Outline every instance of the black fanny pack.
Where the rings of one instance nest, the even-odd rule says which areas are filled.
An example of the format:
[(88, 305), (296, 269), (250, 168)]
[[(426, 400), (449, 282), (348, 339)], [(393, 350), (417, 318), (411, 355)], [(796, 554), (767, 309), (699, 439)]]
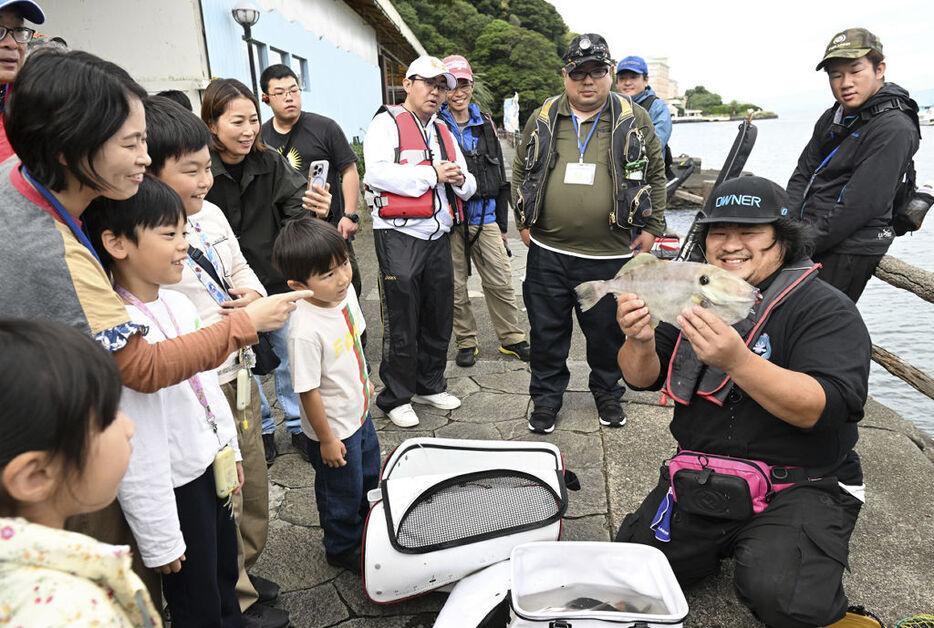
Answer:
[(703, 469), (682, 469), (673, 474), (672, 481), (679, 508), (690, 513), (710, 517), (733, 520), (744, 520), (753, 516), (753, 507), (749, 485), (742, 477), (717, 472), (709, 468)]

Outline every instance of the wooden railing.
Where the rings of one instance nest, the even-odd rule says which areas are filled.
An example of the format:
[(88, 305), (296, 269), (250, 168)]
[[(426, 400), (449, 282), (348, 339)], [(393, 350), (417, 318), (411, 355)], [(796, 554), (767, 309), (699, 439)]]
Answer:
[[(926, 301), (934, 303), (934, 273), (911, 265), (887, 254), (881, 260), (875, 272), (876, 277), (895, 287), (910, 291)], [(887, 370), (930, 398), (934, 399), (934, 378), (909, 363), (898, 356), (874, 344), (872, 348), (872, 359)]]

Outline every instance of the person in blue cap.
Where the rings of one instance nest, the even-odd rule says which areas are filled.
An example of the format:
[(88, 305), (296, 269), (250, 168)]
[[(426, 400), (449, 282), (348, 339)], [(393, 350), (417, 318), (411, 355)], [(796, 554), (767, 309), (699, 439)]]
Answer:
[(667, 102), (658, 97), (649, 84), (649, 75), (646, 61), (640, 56), (627, 56), (619, 62), (616, 69), (616, 78), (617, 88), (619, 92), (631, 97), (634, 101), (648, 111), (666, 156), (666, 169), (671, 162), (671, 153), (668, 144), (672, 131), (672, 121)]
[[(0, 114), (2, 114), (9, 92), (9, 87), (16, 77), (25, 59), (28, 42), (32, 39), (36, 31), (24, 25), (26, 20), (37, 25), (45, 22), (45, 16), (42, 10), (36, 3), (29, 0), (0, 0)], [(4, 116), (0, 115), (0, 162), (4, 161), (14, 153), (7, 139), (4, 123)]]

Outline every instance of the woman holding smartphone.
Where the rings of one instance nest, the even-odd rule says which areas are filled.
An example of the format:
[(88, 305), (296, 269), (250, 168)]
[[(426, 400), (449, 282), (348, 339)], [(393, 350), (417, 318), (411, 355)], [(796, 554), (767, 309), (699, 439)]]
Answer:
[[(209, 84), (202, 99), (201, 117), (210, 129), (213, 140), (211, 151), (214, 185), (204, 198), (221, 208), (240, 242), (241, 250), (267, 292), (271, 295), (290, 291), (283, 276), (273, 266), (271, 256), (273, 244), (283, 223), (305, 211), (312, 211), (319, 216), (326, 216), (331, 202), (329, 187), (306, 190), (307, 182), (277, 151), (268, 149), (261, 140), (258, 101), (246, 85), (234, 79), (216, 79)], [(287, 326), (268, 335), (281, 364), (275, 370), (276, 392), (280, 407), (285, 415), (287, 428), (295, 437), (301, 434), (299, 404), (291, 384), (286, 346)], [(269, 404), (262, 398), (264, 424), (272, 417)], [(302, 440), (293, 437), (293, 443), (307, 460)]]

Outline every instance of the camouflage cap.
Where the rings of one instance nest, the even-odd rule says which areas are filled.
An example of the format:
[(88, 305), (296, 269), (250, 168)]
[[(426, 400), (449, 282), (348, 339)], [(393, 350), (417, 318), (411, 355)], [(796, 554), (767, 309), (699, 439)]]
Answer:
[(593, 33), (587, 33), (575, 37), (571, 42), (563, 58), (565, 65), (565, 70), (570, 71), (577, 66), (589, 61), (596, 61), (613, 66), (614, 62), (610, 55), (609, 49), (606, 41), (601, 35)]
[(882, 41), (868, 30), (863, 28), (850, 28), (836, 34), (831, 40), (827, 47), (823, 58), (816, 68), (819, 72), (831, 58), (857, 59), (866, 55), (873, 50), (882, 55)]

